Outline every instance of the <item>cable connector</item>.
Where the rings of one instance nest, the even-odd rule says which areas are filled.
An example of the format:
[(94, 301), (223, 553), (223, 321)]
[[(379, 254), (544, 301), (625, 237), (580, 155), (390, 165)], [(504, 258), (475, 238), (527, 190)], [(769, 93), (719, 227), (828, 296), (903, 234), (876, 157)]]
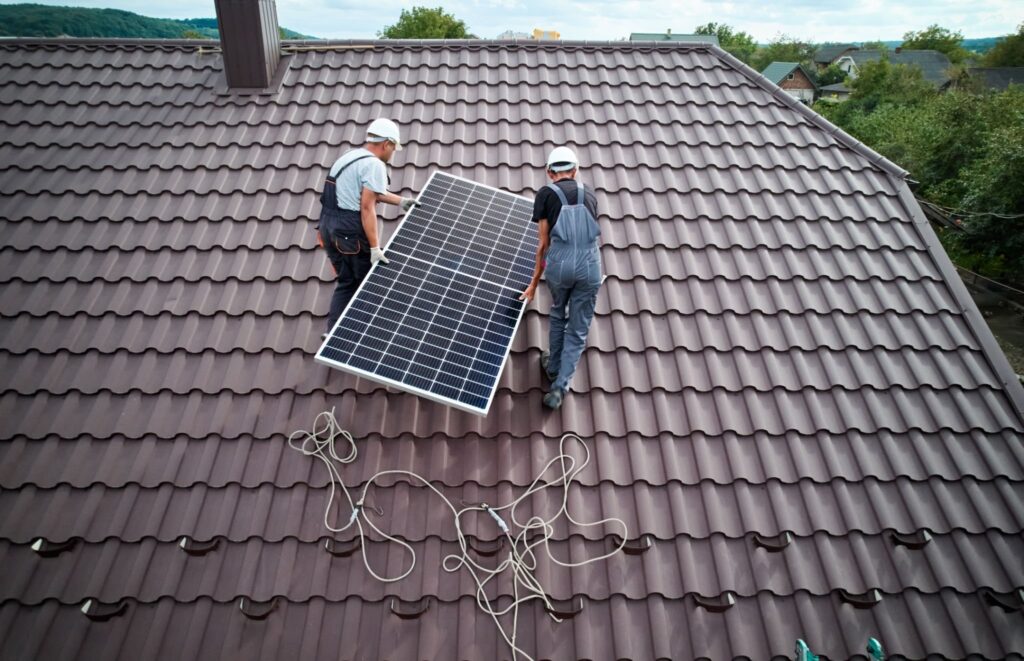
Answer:
[(496, 523), (503, 533), (508, 534), (510, 532), (508, 527), (504, 520), (492, 509), (486, 504), (486, 503), (482, 504), (482, 509), (487, 512)]
[(352, 511), (349, 522), (346, 526), (346, 528), (352, 525), (356, 520), (358, 516), (360, 511), (363, 507), (363, 500), (359, 500), (355, 505)]

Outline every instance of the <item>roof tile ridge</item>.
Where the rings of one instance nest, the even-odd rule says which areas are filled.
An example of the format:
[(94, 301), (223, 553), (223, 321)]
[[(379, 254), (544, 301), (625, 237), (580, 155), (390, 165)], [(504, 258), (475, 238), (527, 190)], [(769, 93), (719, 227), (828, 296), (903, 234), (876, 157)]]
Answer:
[[(598, 48), (624, 50), (637, 50), (654, 48), (672, 50), (704, 50), (708, 45), (702, 42), (617, 41), (611, 40), (544, 40), (515, 38), (510, 39), (379, 39), (315, 40), (281, 40), (282, 47), (298, 48), (315, 46), (327, 49), (334, 47), (341, 48), (355, 46), (380, 47), (449, 48), (468, 47), (489, 48), (507, 46), (528, 46), (541, 49), (578, 48)], [(214, 40), (203, 43), (219, 43)]]
[(712, 44), (708, 44), (708, 49), (727, 64), (773, 96), (777, 100), (803, 116), (816, 127), (865, 158), (871, 163), (899, 180), (905, 180), (909, 172), (866, 145), (797, 100), (762, 75), (756, 72), (737, 58), (723, 49)]

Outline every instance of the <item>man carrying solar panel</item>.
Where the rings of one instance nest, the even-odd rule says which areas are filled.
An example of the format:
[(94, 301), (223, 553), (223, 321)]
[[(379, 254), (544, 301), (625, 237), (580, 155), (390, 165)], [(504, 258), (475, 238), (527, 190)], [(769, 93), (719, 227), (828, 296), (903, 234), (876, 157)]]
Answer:
[(549, 350), (541, 355), (541, 368), (552, 385), (542, 402), (550, 409), (560, 408), (582, 353), (593, 317), (598, 293), (602, 280), (602, 272), (598, 238), (600, 231), (597, 221), (597, 201), (593, 192), (575, 179), (579, 161), (571, 148), (562, 146), (551, 151), (547, 164), (547, 174), (552, 183), (537, 192), (534, 205), (533, 221), (538, 223), (539, 240), (535, 267), (531, 283), (519, 299), (529, 301), (534, 297), (541, 275), (546, 273), (546, 281), (551, 294)]
[(365, 146), (345, 153), (332, 166), (327, 177), (321, 197), (322, 209), (319, 224), (319, 238), (338, 277), (331, 302), (327, 330), (331, 330), (373, 264), (379, 261), (389, 263), (381, 250), (377, 227), (376, 203), (383, 202), (400, 206), (405, 212), (418, 203), (412, 198), (402, 198), (387, 191), (388, 179), (386, 166), (396, 151), (402, 150), (398, 125), (389, 119), (377, 118), (368, 126)]

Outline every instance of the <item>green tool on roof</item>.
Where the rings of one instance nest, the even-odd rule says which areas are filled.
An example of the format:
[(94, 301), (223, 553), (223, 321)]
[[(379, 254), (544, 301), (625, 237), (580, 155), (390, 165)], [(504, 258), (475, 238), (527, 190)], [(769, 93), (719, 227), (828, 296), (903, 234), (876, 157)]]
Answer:
[(794, 661), (819, 661), (819, 657), (811, 652), (810, 647), (801, 639), (797, 639), (796, 645)]

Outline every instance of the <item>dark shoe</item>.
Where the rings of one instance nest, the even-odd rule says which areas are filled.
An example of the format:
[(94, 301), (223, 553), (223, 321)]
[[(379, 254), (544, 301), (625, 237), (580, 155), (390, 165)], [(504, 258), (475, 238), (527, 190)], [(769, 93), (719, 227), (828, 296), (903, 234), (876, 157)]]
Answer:
[(544, 378), (550, 383), (556, 380), (557, 376), (550, 373), (548, 369), (550, 362), (550, 353), (547, 351), (543, 351), (540, 358), (540, 364)]
[(550, 409), (557, 410), (562, 405), (563, 399), (563, 392), (559, 390), (553, 390), (545, 395), (543, 399), (543, 405)]

